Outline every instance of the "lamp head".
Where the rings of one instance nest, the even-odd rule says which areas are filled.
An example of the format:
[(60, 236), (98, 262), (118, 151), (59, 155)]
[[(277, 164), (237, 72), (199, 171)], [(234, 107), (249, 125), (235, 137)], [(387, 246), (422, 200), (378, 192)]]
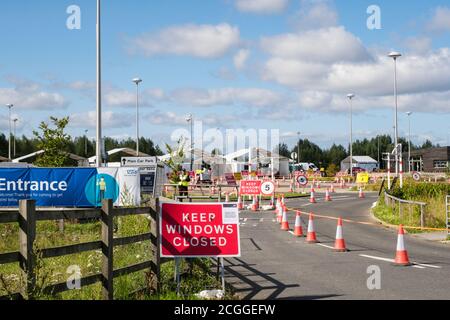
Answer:
[(143, 80), (139, 78), (136, 78), (132, 79), (132, 81), (133, 82), (137, 85), (141, 83)]
[(391, 58), (396, 59), (402, 56), (402, 54), (398, 52), (394, 51), (392, 52), (391, 52), (387, 55)]
[(412, 112), (409, 111), (405, 113), (409, 116), (412, 115)]
[(192, 114), (190, 114), (186, 117), (186, 121), (188, 122), (192, 121), (193, 117)]
[(12, 104), (6, 104), (6, 107), (11, 108), (15, 105)]
[(351, 100), (352, 99), (355, 97), (355, 94), (351, 93), (352, 94), (348, 94), (347, 97), (347, 98)]

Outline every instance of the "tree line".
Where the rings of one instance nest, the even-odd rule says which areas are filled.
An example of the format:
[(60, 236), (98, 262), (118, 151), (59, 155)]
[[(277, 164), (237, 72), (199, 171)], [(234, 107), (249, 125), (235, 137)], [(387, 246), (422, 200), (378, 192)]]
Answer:
[[(340, 165), (342, 160), (349, 156), (349, 145), (346, 147), (334, 144), (328, 149), (322, 149), (316, 144), (306, 139), (301, 139), (295, 146), (291, 148), (285, 143), (279, 145), (279, 154), (290, 159), (293, 152), (298, 153), (300, 150), (300, 162), (308, 162), (316, 164), (318, 167), (327, 168), (332, 165), (338, 170), (340, 169)], [(379, 160), (382, 168), (384, 170), (383, 153), (392, 152), (394, 145), (393, 139), (388, 135), (380, 135), (371, 139), (356, 140), (353, 144), (353, 156), (369, 156), (378, 161)], [(416, 145), (411, 142), (411, 150), (416, 150), (434, 147), (439, 147), (439, 145), (435, 145), (430, 141), (428, 140), (421, 145)], [(399, 143), (403, 144), (403, 151), (408, 153), (408, 141), (404, 138), (399, 138)]]

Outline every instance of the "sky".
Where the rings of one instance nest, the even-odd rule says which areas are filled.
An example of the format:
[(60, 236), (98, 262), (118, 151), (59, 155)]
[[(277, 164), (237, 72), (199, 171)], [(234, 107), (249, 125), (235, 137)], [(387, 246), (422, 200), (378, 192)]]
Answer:
[[(161, 145), (168, 141), (175, 130), (188, 127), (185, 116), (190, 113), (207, 128), (230, 129), (279, 129), (282, 141), (293, 147), (298, 133), (325, 148), (335, 143), (348, 145), (350, 105), (346, 94), (354, 93), (354, 139), (368, 138), (381, 134), (393, 135), (394, 115), (394, 63), (386, 54), (394, 50), (403, 53), (397, 62), (399, 99), (399, 131), (401, 136), (408, 136), (409, 123), (406, 112), (411, 111), (412, 141), (418, 145), (428, 139), (447, 146), (450, 138), (450, 6), (447, 0), (412, 1), (362, 0), (176, 0), (156, 1), (134, 0), (102, 0), (103, 111), (104, 135), (119, 138), (135, 137), (135, 86), (131, 81), (135, 76), (143, 79), (140, 89), (140, 117), (141, 135), (152, 139)], [(90, 137), (95, 138), (96, 25), (96, 0), (90, 0), (7, 0), (0, 3), (0, 36), (3, 44), (0, 56), (0, 105), (14, 104), (13, 118), (18, 118), (17, 134), (30, 136), (42, 121), (47, 121), (50, 116), (70, 116), (69, 134), (80, 137), (87, 129)], [(73, 22), (70, 8), (73, 4), (80, 9), (80, 29), (69, 29), (66, 21)], [(7, 107), (0, 109), (0, 130), (7, 134), (8, 127)], [(373, 11), (367, 10), (374, 4), (380, 9), (380, 20), (371, 20)], [(368, 28), (368, 21), (380, 23), (379, 28)]]

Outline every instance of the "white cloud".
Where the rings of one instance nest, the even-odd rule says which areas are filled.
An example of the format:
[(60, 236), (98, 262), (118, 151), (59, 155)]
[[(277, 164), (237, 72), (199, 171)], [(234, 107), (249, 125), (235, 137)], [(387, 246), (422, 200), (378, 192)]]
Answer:
[(428, 37), (410, 37), (405, 40), (405, 44), (408, 49), (413, 53), (421, 54), (425, 54), (432, 50), (432, 39)]
[(311, 30), (297, 34), (284, 34), (272, 37), (266, 37), (261, 40), (261, 46), (264, 51), (275, 57), (286, 59), (296, 59), (308, 62), (314, 62), (329, 63), (347, 61), (358, 62), (370, 60), (370, 55), (360, 40), (350, 33), (346, 31), (344, 27), (332, 27), (318, 30)]
[[(102, 123), (103, 127), (109, 129), (126, 128), (134, 125), (135, 121), (134, 117), (128, 113), (117, 113), (110, 111), (103, 111), (102, 114)], [(96, 127), (96, 114), (95, 110), (90, 112), (72, 114), (70, 117), (70, 126), (75, 128), (92, 129)]]
[(199, 25), (191, 24), (166, 28), (156, 33), (151, 33), (142, 35), (131, 40), (132, 46), (132, 51), (143, 54), (147, 56), (164, 55), (168, 55), (191, 56), (199, 58), (217, 58), (223, 56), (240, 43), (240, 32), (238, 28), (225, 23), (216, 25)]
[(291, 23), (299, 30), (305, 30), (327, 28), (337, 26), (339, 18), (338, 14), (335, 8), (332, 7), (329, 1), (319, 0), (304, 0), (301, 7), (300, 11), (291, 19)]
[(25, 88), (21, 87), (11, 88), (0, 88), (0, 105), (10, 104), (10, 103), (14, 104), (16, 108), (21, 109), (28, 109), (51, 110), (67, 108), (69, 103), (61, 94), (48, 92), (39, 89), (39, 85), (35, 87), (29, 87)]
[(448, 7), (437, 7), (434, 12), (431, 21), (428, 23), (427, 28), (429, 31), (436, 32), (446, 32), (450, 31), (450, 8)]
[(250, 50), (246, 49), (241, 49), (243, 50), (239, 50), (237, 54), (235, 55), (233, 60), (235, 67), (237, 70), (241, 70), (245, 68), (246, 64), (247, 61), (250, 55)]
[(271, 90), (256, 88), (222, 88), (220, 89), (179, 89), (174, 91), (171, 96), (175, 102), (186, 105), (200, 107), (208, 107), (234, 105), (241, 105), (245, 107), (266, 107), (280, 104), (283, 100), (281, 95)]
[(286, 8), (290, 0), (236, 0), (235, 5), (238, 10), (242, 12), (246, 12), (260, 14), (270, 14), (283, 12)]

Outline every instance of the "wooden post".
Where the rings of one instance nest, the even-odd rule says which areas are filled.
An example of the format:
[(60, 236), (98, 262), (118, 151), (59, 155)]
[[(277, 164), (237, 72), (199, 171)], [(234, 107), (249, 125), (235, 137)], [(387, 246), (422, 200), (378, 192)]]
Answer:
[(424, 228), (425, 224), (424, 210), (424, 206), (422, 205), (420, 206), (421, 214), (421, 227)]
[(105, 300), (113, 300), (113, 201), (110, 199), (105, 199), (102, 203), (102, 213), (101, 211), (102, 219), (102, 254), (102, 298)]
[(19, 205), (19, 225), (20, 229), (19, 233), (20, 253), (20, 267), (25, 272), (27, 284), (26, 285), (26, 294), (28, 299), (32, 300), (36, 284), (35, 270), (36, 258), (33, 246), (36, 238), (36, 212), (35, 207), (37, 203), (33, 200), (20, 200)]
[(151, 289), (155, 289), (158, 294), (161, 289), (160, 276), (161, 256), (160, 249), (161, 243), (159, 226), (160, 222), (159, 223), (160, 217), (160, 205), (159, 198), (156, 198), (154, 208), (152, 205), (152, 210), (156, 211), (153, 219), (152, 228), (151, 232), (155, 235), (156, 239), (156, 244), (152, 242), (153, 257), (153, 261), (156, 267), (156, 270), (152, 270), (154, 274), (155, 280), (153, 284), (151, 284), (155, 286)]

